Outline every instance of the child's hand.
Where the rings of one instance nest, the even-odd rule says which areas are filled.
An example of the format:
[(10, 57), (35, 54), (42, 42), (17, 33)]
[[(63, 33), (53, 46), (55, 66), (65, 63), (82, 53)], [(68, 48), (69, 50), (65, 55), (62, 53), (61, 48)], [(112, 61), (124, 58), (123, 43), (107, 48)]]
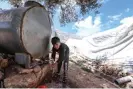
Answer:
[(53, 59), (50, 59), (49, 62), (50, 65), (53, 64)]
[(55, 60), (52, 64), (54, 67), (56, 64)]
[(52, 62), (55, 64), (56, 64), (56, 61)]
[(56, 63), (56, 61), (51, 60), (49, 63), (52, 68), (55, 67)]

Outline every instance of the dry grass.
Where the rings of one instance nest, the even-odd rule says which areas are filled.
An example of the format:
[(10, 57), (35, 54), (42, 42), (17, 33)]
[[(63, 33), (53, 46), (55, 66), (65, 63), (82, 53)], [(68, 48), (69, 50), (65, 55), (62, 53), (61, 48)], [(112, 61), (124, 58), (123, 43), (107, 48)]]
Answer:
[(104, 65), (100, 67), (99, 70), (101, 72), (107, 75), (109, 75), (113, 77), (118, 78), (126, 76), (126, 75), (127, 74), (123, 73), (123, 69), (121, 68), (119, 68), (114, 65)]
[(84, 70), (88, 72), (93, 72), (98, 71), (105, 74), (106, 75), (107, 75), (117, 78), (123, 77), (127, 75), (128, 74), (123, 73), (123, 71), (122, 67), (117, 67), (119, 66), (115, 65), (111, 64), (113, 65), (109, 64), (111, 65), (105, 64), (108, 60), (106, 55), (102, 55), (104, 56), (100, 56), (95, 59), (91, 60), (87, 60), (87, 59), (81, 57), (79, 58), (76, 56), (74, 56), (70, 58), (71, 62), (72, 62), (79, 66)]

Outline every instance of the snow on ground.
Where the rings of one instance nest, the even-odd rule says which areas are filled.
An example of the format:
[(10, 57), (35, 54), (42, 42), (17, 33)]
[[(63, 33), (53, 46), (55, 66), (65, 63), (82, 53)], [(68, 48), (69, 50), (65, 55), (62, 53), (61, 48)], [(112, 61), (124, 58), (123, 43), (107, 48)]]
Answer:
[[(69, 38), (66, 43), (70, 48), (71, 53), (75, 53), (77, 52), (85, 56), (86, 56), (91, 59), (96, 59), (96, 58), (101, 56), (106, 55), (106, 56), (109, 60), (108, 59), (107, 63), (119, 64), (119, 65), (124, 63), (124, 65), (128, 65), (128, 66), (133, 65), (133, 25), (129, 24), (127, 26), (127, 24), (125, 25), (120, 25), (119, 27), (109, 30), (102, 32), (97, 33), (84, 38), (80, 40), (78, 39)], [(126, 68), (128, 70), (127, 66)]]

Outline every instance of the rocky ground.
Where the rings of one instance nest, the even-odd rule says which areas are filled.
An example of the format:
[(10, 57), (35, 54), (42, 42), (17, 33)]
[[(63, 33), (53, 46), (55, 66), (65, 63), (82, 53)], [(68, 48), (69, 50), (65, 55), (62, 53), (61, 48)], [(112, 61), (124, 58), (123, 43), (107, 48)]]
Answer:
[[(102, 76), (95, 72), (92, 71), (94, 71), (94, 67), (90, 64), (92, 64), (92, 61), (88, 60), (88, 58), (81, 54), (77, 53), (78, 54), (71, 54), (70, 57), (70, 61), (68, 75), (68, 82), (67, 87), (74, 88), (99, 88), (106, 87), (111, 88), (115, 88), (119, 87), (117, 86), (113, 83), (104, 78), (106, 76)], [(46, 82), (46, 80), (51, 80), (52, 74), (51, 76), (52, 72), (50, 65), (48, 64), (42, 65), (40, 71), (35, 73), (33, 71), (27, 74), (21, 74), (15, 69), (19, 70), (21, 69), (20, 66), (19, 66), (15, 64), (8, 66), (6, 69), (6, 74), (4, 82), (6, 88), (34, 88), (39, 86), (37, 85), (45, 85), (49, 88), (60, 88), (62, 87), (62, 83), (57, 83), (53, 81), (52, 83), (50, 82)]]
[(38, 73), (33, 72), (26, 74), (20, 74), (16, 71), (17, 70), (13, 68), (19, 68), (19, 66), (9, 66), (6, 70), (6, 77), (4, 81), (5, 87), (8, 88), (34, 88), (38, 86), (45, 76), (49, 71), (50, 70), (49, 67), (50, 69), (49, 65), (43, 65), (45, 66), (41, 66), (41, 71), (37, 72)]
[(96, 73), (92, 73), (91, 71), (89, 72), (90, 71), (85, 71), (78, 66), (73, 63), (70, 63), (69, 70), (69, 74), (68, 72), (69, 77), (68, 78), (70, 82), (70, 84), (75, 85), (71, 87), (86, 88), (107, 88), (105, 87), (110, 88), (117, 88), (119, 87), (105, 79), (101, 76)]
[[(6, 79), (4, 81), (5, 87), (8, 88), (34, 88), (38, 86), (39, 85), (45, 85), (50, 88), (60, 88), (62, 87), (62, 83), (58, 83), (54, 82), (50, 83), (51, 82), (45, 82), (49, 80), (50, 80), (52, 75), (51, 74), (52, 71), (51, 70), (49, 65), (46, 65), (41, 67), (41, 71), (37, 73), (32, 72), (27, 74), (21, 74), (17, 73), (14, 69), (14, 66), (11, 66), (6, 69)], [(109, 81), (98, 75), (91, 72), (84, 71), (80, 66), (78, 66), (74, 63), (70, 62), (68, 76), (68, 83), (67, 87), (76, 88), (100, 88), (104, 87), (113, 88), (117, 88), (117, 86)]]
[[(118, 88), (118, 86), (113, 83), (112, 83), (109, 81), (100, 76), (101, 75), (95, 74), (93, 73), (88, 71), (88, 72), (83, 70), (80, 66), (78, 66), (74, 63), (70, 62), (69, 66), (68, 77), (68, 82), (67, 87), (70, 88)], [(49, 78), (51, 77), (47, 77), (41, 84), (41, 85), (45, 85), (49, 88), (60, 88), (62, 87), (62, 83), (61, 82), (59, 83), (54, 82), (56, 81), (48, 82), (45, 81), (49, 79), (47, 78), (51, 79)], [(50, 76), (50, 74), (47, 75)]]

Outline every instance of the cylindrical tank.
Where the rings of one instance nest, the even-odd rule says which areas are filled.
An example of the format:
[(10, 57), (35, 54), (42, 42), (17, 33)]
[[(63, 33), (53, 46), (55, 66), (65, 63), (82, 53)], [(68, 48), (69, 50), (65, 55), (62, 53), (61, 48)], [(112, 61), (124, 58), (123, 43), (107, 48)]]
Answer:
[(13, 54), (18, 53), (26, 53), (30, 55), (34, 58), (39, 58), (45, 55), (47, 55), (49, 50), (48, 49), (49, 42), (51, 35), (52, 31), (51, 29), (51, 25), (49, 15), (45, 8), (41, 6), (32, 6), (30, 7), (23, 7), (9, 10), (1, 12), (0, 13), (0, 52), (3, 53)]
[(133, 80), (132, 76), (126, 76), (115, 80), (115, 83), (119, 85), (127, 83), (133, 81)]

